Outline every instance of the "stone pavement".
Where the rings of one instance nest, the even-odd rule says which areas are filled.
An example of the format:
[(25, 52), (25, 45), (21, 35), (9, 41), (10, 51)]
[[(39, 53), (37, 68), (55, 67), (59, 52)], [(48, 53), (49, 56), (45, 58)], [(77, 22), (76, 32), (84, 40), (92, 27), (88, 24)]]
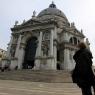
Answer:
[(80, 90), (75, 84), (71, 83), (53, 83), (37, 82), (32, 82), (20, 81), (4, 80), (0, 80), (0, 95), (81, 95), (81, 91)]

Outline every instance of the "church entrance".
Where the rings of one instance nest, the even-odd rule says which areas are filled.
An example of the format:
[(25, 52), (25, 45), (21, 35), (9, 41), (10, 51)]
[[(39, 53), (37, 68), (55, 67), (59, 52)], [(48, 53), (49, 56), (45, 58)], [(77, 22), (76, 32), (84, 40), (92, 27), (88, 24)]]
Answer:
[(23, 69), (32, 69), (34, 66), (35, 57), (37, 45), (36, 40), (37, 42), (37, 38), (36, 37), (32, 37), (28, 39), (26, 43), (25, 54), (24, 58)]

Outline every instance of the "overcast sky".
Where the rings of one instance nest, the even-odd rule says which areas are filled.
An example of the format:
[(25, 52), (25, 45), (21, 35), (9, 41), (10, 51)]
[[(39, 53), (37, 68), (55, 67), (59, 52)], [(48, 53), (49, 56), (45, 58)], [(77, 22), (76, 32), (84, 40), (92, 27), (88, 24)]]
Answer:
[[(11, 32), (10, 28), (13, 27), (14, 24), (17, 19), (20, 22), (18, 23), (22, 23), (24, 19), (26, 20), (30, 19), (32, 15), (34, 10), (35, 10), (37, 14), (36, 15), (42, 10), (46, 8), (48, 8), (49, 4), (51, 4), (52, 0), (0, 0), (0, 48), (5, 49), (5, 51), (10, 40)], [(95, 0), (53, 0), (55, 3), (58, 9), (62, 10), (68, 19), (70, 23), (73, 22), (74, 22), (77, 29), (79, 30), (83, 29), (83, 31), (84, 35), (88, 38), (91, 45), (91, 50), (93, 54), (94, 58), (94, 64), (95, 62), (95, 36), (95, 18)]]

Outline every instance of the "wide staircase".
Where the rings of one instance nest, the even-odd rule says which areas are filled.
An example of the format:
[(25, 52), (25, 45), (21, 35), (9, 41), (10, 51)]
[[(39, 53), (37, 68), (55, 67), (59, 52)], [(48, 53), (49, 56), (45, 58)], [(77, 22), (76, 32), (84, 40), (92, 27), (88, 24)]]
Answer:
[(52, 83), (57, 82), (72, 82), (71, 75), (71, 73), (67, 71), (61, 70), (55, 70), (57, 71), (53, 70), (35, 70), (28, 69), (24, 70), (18, 70), (8, 71), (0, 72), (0, 79), (7, 80), (18, 80), (21, 81), (19, 80), (24, 81), (41, 82), (51, 82), (49, 83), (54, 82)]
[(39, 70), (35, 71), (37, 70), (15, 70), (13, 71), (8, 71), (0, 72), (0, 95), (29, 95), (75, 95), (73, 94), (77, 95), (81, 95), (81, 92), (77, 85), (72, 83), (71, 74), (70, 72), (62, 70), (53, 71), (51, 70), (44, 71), (43, 69), (43, 71)]
[(82, 95), (80, 89), (77, 87), (78, 86), (72, 83), (54, 83), (38, 82), (34, 82), (20, 81), (4, 80), (0, 80), (0, 95)]

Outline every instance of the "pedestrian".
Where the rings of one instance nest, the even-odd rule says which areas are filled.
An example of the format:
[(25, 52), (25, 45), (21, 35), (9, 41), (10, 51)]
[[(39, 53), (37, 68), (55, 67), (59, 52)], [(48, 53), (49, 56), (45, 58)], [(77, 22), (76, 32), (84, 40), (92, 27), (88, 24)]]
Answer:
[(77, 84), (81, 89), (82, 93), (82, 95), (92, 95), (91, 87), (93, 86), (94, 92), (95, 90), (95, 78), (94, 74), (92, 70), (92, 62), (93, 64), (92, 60), (93, 56), (92, 58), (92, 53), (86, 48), (86, 44), (83, 42), (79, 43), (78, 46), (79, 50), (77, 51), (76, 52), (73, 57), (74, 61), (75, 59), (76, 64), (74, 69), (72, 73), (72, 78), (73, 82)]

